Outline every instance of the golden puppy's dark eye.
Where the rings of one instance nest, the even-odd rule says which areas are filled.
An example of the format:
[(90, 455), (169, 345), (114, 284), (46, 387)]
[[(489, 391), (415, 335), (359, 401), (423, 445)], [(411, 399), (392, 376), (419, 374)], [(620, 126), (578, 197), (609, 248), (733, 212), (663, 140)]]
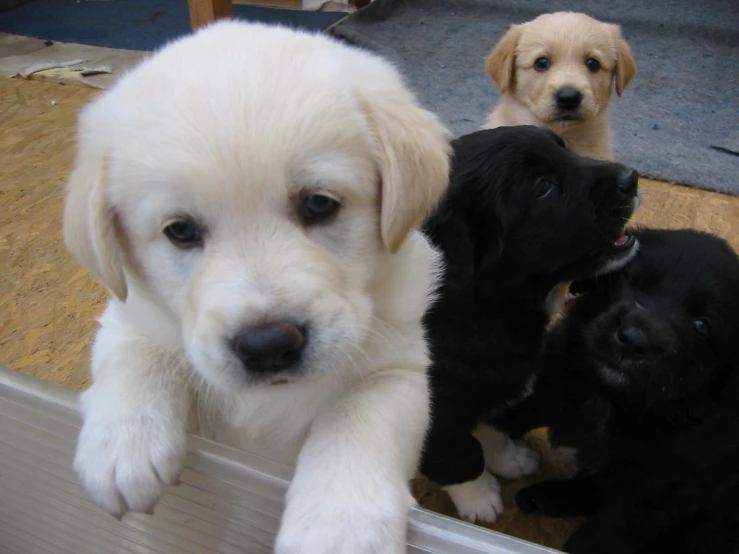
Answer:
[(322, 194), (309, 194), (302, 199), (301, 214), (303, 221), (306, 225), (311, 225), (325, 222), (334, 216), (340, 207), (340, 202), (329, 196)]
[(194, 248), (202, 245), (203, 241), (203, 235), (201, 230), (195, 223), (190, 220), (184, 219), (180, 219), (168, 224), (163, 231), (165, 235), (175, 246), (184, 249)]
[(546, 71), (550, 66), (550, 62), (548, 58), (544, 57), (539, 57), (534, 63), (534, 69), (541, 72), (542, 71)]
[(600, 62), (596, 59), (594, 58), (590, 58), (586, 61), (586, 65), (589, 71), (595, 73), (599, 71), (601, 67), (601, 66)]

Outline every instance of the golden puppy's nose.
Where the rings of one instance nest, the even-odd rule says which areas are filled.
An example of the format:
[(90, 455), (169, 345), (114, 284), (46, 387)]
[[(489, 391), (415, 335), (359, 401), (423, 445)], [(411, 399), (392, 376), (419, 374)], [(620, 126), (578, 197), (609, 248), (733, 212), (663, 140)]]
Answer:
[(557, 107), (561, 110), (574, 110), (578, 108), (582, 102), (582, 96), (581, 92), (574, 88), (566, 87), (557, 91), (556, 96)]

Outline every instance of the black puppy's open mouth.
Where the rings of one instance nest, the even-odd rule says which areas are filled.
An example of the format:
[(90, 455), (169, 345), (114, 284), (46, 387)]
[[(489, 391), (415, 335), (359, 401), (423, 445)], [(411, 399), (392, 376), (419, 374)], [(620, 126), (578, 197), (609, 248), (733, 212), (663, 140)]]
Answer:
[(597, 371), (601, 379), (607, 384), (617, 388), (621, 388), (627, 385), (629, 381), (628, 375), (620, 369), (609, 365), (601, 364), (597, 366)]
[(636, 241), (636, 237), (631, 233), (625, 230), (614, 242), (613, 240), (613, 245), (616, 251), (621, 252), (630, 250), (635, 245)]
[(608, 259), (599, 269), (595, 275), (603, 275), (620, 269), (630, 262), (636, 254), (638, 247), (638, 242), (636, 236), (628, 231), (624, 230), (620, 236), (613, 240), (610, 246), (610, 251), (608, 255)]

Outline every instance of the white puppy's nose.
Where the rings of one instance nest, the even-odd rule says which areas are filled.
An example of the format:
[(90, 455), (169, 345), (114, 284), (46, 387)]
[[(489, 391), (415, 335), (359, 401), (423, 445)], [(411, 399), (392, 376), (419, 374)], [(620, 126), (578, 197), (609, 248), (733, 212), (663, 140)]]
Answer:
[(301, 328), (292, 323), (286, 322), (275, 322), (244, 329), (232, 340), (232, 349), (248, 371), (261, 372), (274, 372), (289, 368), (299, 362), (305, 342), (305, 333)]

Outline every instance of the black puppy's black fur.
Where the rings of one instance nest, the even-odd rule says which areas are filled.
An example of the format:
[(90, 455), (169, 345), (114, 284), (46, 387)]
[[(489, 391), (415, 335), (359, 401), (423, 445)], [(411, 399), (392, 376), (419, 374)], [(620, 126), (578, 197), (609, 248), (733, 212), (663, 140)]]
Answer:
[(630, 239), (617, 246), (614, 241), (623, 235), (623, 227), (633, 212), (638, 184), (637, 172), (617, 164), (585, 159), (566, 149), (561, 139), (551, 131), (531, 126), (519, 126), (480, 131), (455, 139), (450, 187), (445, 197), (424, 226), (424, 233), (442, 250), (446, 266), (439, 299), (424, 318), (432, 353), (430, 375), (433, 402), (432, 423), (425, 447), (421, 470), (432, 480), (444, 486), (475, 480), (485, 470), (481, 446), (471, 433), (480, 422), (490, 422), (509, 403), (525, 395), (527, 383), (535, 369), (548, 317), (544, 304), (548, 293), (557, 282), (590, 276), (614, 260), (626, 258), (632, 243)]
[(694, 231), (641, 230), (637, 232), (641, 250), (624, 270), (583, 284), (584, 291), (572, 303), (564, 320), (553, 329), (545, 347), (542, 369), (533, 394), (509, 415), (519, 434), (538, 426), (549, 426), (552, 443), (576, 448), (581, 471), (574, 479), (538, 483), (519, 492), (516, 501), (522, 509), (553, 516), (584, 515), (593, 516), (571, 536), (563, 550), (575, 554), (731, 554), (739, 552), (739, 258), (729, 245), (716, 237)]

